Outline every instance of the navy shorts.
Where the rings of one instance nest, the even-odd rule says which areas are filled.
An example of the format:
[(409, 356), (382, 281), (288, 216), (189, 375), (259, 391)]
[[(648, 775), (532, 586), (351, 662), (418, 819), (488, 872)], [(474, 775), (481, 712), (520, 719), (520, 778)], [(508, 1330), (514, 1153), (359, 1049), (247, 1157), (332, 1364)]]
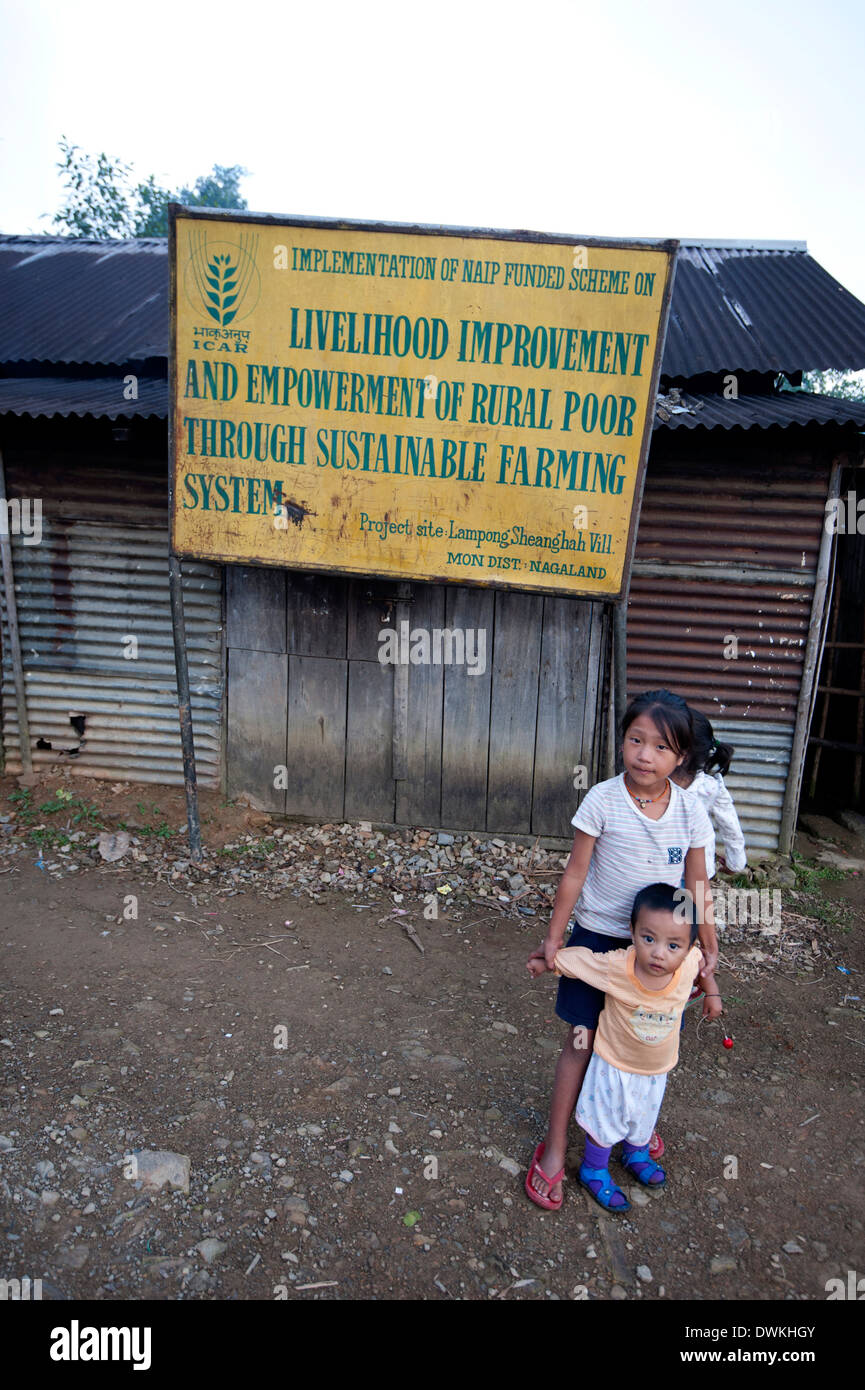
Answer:
[[(595, 1030), (605, 999), (604, 993), (581, 980), (562, 976), (559, 981), (555, 1013), (564, 1021), (574, 1027), (583, 1026), (591, 1030)], [(595, 952), (604, 953), (611, 950), (624, 949), (630, 944), (630, 938), (618, 937), (596, 933), (581, 927), (577, 922), (565, 946), (583, 946)]]

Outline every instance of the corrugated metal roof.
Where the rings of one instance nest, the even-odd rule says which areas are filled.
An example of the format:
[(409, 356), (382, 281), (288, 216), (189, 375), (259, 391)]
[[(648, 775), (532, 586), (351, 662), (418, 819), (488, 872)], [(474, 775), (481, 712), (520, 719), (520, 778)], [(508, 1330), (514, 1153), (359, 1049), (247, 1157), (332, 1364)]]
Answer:
[(865, 307), (803, 250), (684, 243), (680, 248), (661, 374), (669, 378), (688, 378), (699, 374), (730, 371), (787, 372), (830, 369), (858, 370), (865, 367)]
[[(681, 392), (676, 398), (677, 404), (672, 409), (662, 400), (652, 428), (723, 429), (779, 426), (784, 429), (792, 425), (825, 424), (852, 425), (865, 430), (865, 402), (794, 391), (782, 391), (775, 395), (763, 396), (740, 396), (735, 399), (726, 399), (720, 395)], [(661, 418), (660, 410), (669, 413), (669, 419)]]
[(0, 360), (112, 365), (167, 355), (169, 281), (166, 239), (139, 239), (102, 242), (73, 238), (0, 236)]
[[(865, 369), (865, 306), (829, 275), (799, 243), (708, 244), (684, 242), (680, 249), (662, 372), (666, 378), (686, 378), (705, 373), (745, 371), (795, 373), (806, 369)], [(113, 365), (168, 355), (168, 242), (159, 238), (97, 243), (86, 239), (0, 235), (0, 360)]]
[(0, 378), (0, 413), (35, 416), (91, 416), (112, 418), (153, 416), (168, 418), (168, 384), (166, 379), (136, 375), (136, 399), (125, 398), (134, 386), (122, 377), (91, 378), (57, 377)]

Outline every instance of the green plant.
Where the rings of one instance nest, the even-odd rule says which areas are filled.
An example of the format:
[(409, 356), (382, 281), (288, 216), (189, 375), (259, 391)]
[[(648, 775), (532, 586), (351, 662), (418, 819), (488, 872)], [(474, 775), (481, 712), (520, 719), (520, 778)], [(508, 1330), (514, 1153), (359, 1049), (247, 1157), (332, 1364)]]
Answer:
[(822, 882), (833, 881), (842, 881), (848, 877), (847, 872), (833, 866), (820, 864), (816, 861), (806, 859), (795, 852), (792, 857), (794, 871), (796, 875), (797, 887), (809, 891), (817, 890)]
[(36, 809), (33, 805), (32, 798), (32, 791), (26, 788), (10, 793), (9, 800), (15, 807), (18, 821), (23, 824), (32, 824), (36, 814)]

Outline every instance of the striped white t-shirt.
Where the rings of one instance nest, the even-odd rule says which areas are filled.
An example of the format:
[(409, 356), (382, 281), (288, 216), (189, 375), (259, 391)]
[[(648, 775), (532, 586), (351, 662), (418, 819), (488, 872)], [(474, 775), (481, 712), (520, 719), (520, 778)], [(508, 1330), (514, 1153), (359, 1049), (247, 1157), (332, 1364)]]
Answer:
[(630, 917), (635, 893), (651, 883), (664, 882), (676, 887), (682, 882), (686, 854), (693, 848), (704, 848), (714, 842), (714, 831), (699, 799), (671, 782), (670, 803), (659, 820), (649, 819), (639, 808), (624, 784), (624, 773), (591, 787), (571, 821), (575, 828), (597, 838), (574, 916), (583, 928), (605, 935), (630, 938)]

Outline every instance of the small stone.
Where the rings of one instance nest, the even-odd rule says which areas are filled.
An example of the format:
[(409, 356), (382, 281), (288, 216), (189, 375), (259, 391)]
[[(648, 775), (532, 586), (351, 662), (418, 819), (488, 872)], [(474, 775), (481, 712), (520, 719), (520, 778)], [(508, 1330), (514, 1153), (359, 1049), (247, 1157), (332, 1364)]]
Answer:
[(747, 1244), (750, 1238), (747, 1231), (743, 1225), (734, 1219), (725, 1222), (725, 1230), (732, 1245), (737, 1249)]
[(345, 1169), (340, 1172), (339, 1177), (339, 1182), (346, 1184), (353, 1182), (355, 1175), (349, 1169)]
[(611, 1299), (618, 1301), (622, 1301), (627, 1299), (627, 1292), (620, 1284), (613, 1284), (610, 1295)]
[(737, 1263), (735, 1259), (730, 1256), (716, 1256), (712, 1258), (710, 1266), (710, 1275), (718, 1275), (736, 1272), (737, 1268)]
[(492, 1024), (492, 1028), (493, 1030), (513, 1035), (517, 1035), (518, 1029), (512, 1024), (505, 1022), (497, 1021)]
[(41, 1200), (44, 1206), (53, 1206), (60, 1200), (60, 1194), (56, 1191), (48, 1189), (44, 1189), (41, 1194)]
[(398, 1086), (391, 1088), (387, 1091), (388, 1096), (397, 1097), (401, 1095), (401, 1087)]
[(650, 1268), (644, 1264), (636, 1267), (636, 1277), (642, 1282), (647, 1283), (652, 1282), (652, 1276)]
[(309, 1204), (304, 1198), (298, 1197), (289, 1197), (286, 1202), (285, 1207), (285, 1214), (286, 1220), (296, 1225), (305, 1226), (309, 1212)]
[(78, 1244), (60, 1251), (56, 1256), (56, 1262), (64, 1268), (81, 1269), (86, 1263), (90, 1254), (90, 1248), (84, 1244)]
[(349, 1090), (355, 1084), (356, 1078), (349, 1075), (345, 1075), (324, 1088), (324, 1094), (341, 1094)]
[(133, 1179), (140, 1179), (144, 1187), (158, 1189), (167, 1184), (189, 1194), (190, 1162), (189, 1157), (168, 1151), (140, 1151), (131, 1155), (124, 1166), (124, 1175)]
[(389, 976), (392, 976), (393, 972), (391, 968), (387, 966), (383, 966), (382, 973)]
[(443, 1054), (432, 1057), (430, 1064), (438, 1066), (445, 1070), (454, 1072), (462, 1070), (466, 1068), (467, 1064), (463, 1059), (447, 1054)]
[(629, 1188), (628, 1196), (632, 1204), (638, 1206), (645, 1206), (649, 1204), (651, 1199), (647, 1191), (641, 1187), (633, 1186)]
[(506, 1156), (500, 1160), (498, 1166), (515, 1178), (519, 1176), (522, 1170), (519, 1164), (512, 1158)]
[(98, 851), (103, 860), (113, 862), (122, 858), (128, 851), (130, 847), (130, 835), (124, 831), (119, 831), (115, 833), (105, 832), (100, 834), (98, 844)]
[(86, 1215), (92, 1214), (97, 1210), (95, 1205), (91, 1200), (83, 1209), (83, 1214)]
[(55, 1168), (53, 1162), (49, 1160), (39, 1160), (35, 1166), (35, 1172), (37, 1177), (44, 1180), (55, 1174)]
[(785, 1253), (792, 1254), (803, 1254), (804, 1252), (799, 1244), (795, 1240), (790, 1240), (784, 1244), (782, 1248)]
[(213, 1237), (210, 1237), (198, 1243), (195, 1247), (209, 1265), (222, 1255), (228, 1249), (227, 1244)]
[(454, 836), (445, 832), (439, 832), (437, 836), (437, 844), (442, 845), (454, 845)]

